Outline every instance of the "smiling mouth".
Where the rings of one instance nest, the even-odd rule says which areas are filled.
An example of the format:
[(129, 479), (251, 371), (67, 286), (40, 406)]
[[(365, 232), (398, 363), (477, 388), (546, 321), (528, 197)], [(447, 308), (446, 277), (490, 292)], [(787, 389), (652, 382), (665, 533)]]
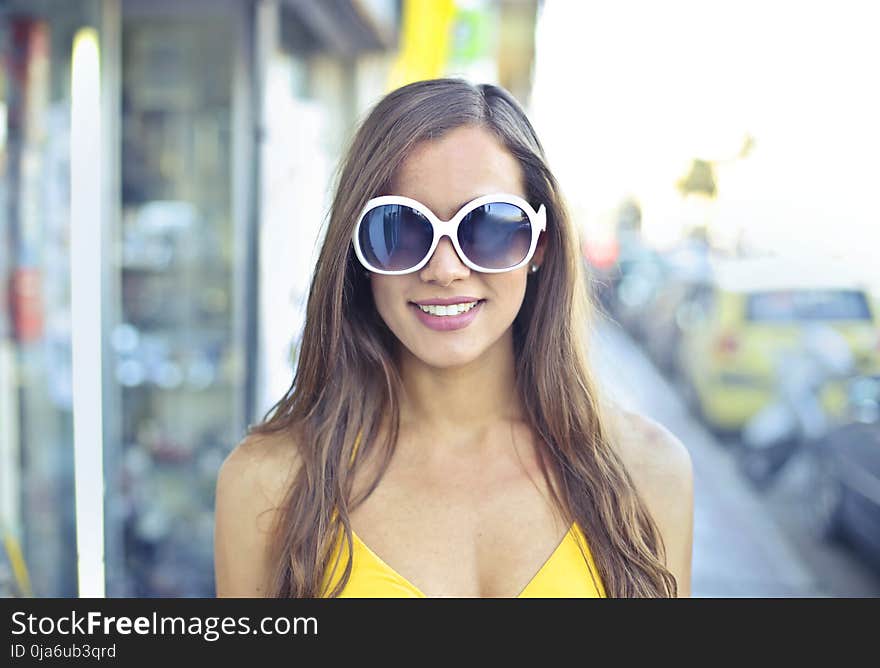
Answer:
[(485, 299), (479, 299), (474, 301), (463, 303), (467, 306), (453, 305), (422, 305), (415, 302), (408, 302), (416, 309), (423, 313), (437, 317), (446, 317), (462, 315), (476, 308), (486, 301)]

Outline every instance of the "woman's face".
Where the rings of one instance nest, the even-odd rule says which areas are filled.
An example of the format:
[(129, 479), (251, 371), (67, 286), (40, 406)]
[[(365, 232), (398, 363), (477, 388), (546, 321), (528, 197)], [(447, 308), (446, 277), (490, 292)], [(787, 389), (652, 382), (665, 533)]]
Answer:
[[(433, 255), (420, 271), (398, 276), (371, 274), (371, 285), (375, 304), (383, 320), (408, 352), (432, 367), (450, 367), (463, 365), (478, 358), (508, 334), (523, 301), (531, 262), (540, 265), (543, 258), (544, 234), (529, 265), (513, 271), (492, 274), (473, 271), (461, 261), (448, 237), (443, 237)], [(487, 129), (467, 126), (452, 130), (440, 139), (423, 142), (410, 155), (398, 171), (390, 193), (412, 198), (424, 204), (443, 220), (451, 219), (462, 205), (480, 196), (495, 193), (511, 193), (526, 199), (521, 168), (518, 162)], [(461, 329), (438, 331), (423, 323), (420, 310), (414, 303), (432, 299), (460, 296), (483, 300), (470, 323)]]

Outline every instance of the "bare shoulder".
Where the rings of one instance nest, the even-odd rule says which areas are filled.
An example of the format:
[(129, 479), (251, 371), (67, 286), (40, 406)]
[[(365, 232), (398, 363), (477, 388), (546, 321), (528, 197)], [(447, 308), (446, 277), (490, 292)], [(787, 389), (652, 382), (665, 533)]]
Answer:
[(694, 491), (694, 474), (691, 456), (686, 446), (663, 425), (645, 416), (610, 406), (608, 412), (611, 442), (647, 506), (662, 536), (667, 555), (667, 566), (677, 578), (680, 596), (690, 596), (691, 562), (693, 539)]
[(693, 476), (691, 454), (684, 444), (664, 426), (654, 420), (643, 415), (612, 406), (607, 409), (611, 430), (612, 442), (631, 476), (640, 479), (636, 482), (674, 491), (677, 483), (687, 483)]
[(268, 434), (249, 433), (227, 456), (221, 467), (218, 477), (218, 482), (225, 482), (224, 490), (234, 491), (245, 487), (250, 495), (258, 493), (263, 497), (265, 502), (275, 502), (284, 493), (298, 470), (299, 464), (299, 453), (295, 438), (288, 431)]
[(270, 549), (275, 520), (299, 468), (299, 457), (297, 445), (293, 437), (285, 432), (269, 434), (249, 434), (226, 457), (218, 473), (215, 495), (215, 529), (214, 542), (216, 587), (218, 596), (262, 597), (267, 594), (272, 557)]

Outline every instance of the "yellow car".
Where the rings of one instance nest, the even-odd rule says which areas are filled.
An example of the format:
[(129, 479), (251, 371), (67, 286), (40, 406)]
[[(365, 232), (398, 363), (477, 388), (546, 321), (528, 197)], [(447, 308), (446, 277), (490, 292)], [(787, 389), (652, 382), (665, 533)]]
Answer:
[[(714, 261), (711, 281), (696, 290), (690, 301), (681, 306), (677, 319), (682, 330), (676, 365), (688, 402), (709, 427), (720, 432), (738, 432), (750, 418), (770, 401), (777, 389), (776, 369), (780, 354), (796, 348), (802, 340), (806, 325), (825, 324), (842, 336), (850, 350), (854, 364), (853, 373), (874, 374), (880, 372), (880, 318), (876, 304), (857, 278), (847, 275), (844, 269), (778, 258), (750, 258)], [(828, 383), (822, 393), (823, 404), (832, 416), (842, 414), (846, 392), (842, 381)]]

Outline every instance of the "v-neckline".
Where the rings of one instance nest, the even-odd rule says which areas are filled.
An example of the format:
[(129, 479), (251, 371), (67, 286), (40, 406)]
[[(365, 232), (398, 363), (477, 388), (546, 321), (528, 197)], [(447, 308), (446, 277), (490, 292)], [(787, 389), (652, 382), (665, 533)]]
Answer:
[[(381, 557), (374, 551), (358, 536), (356, 532), (352, 529), (352, 534), (354, 541), (358, 542), (370, 556), (408, 587), (415, 591), (418, 595), (424, 598), (430, 598), (418, 587), (392, 567)], [(569, 536), (575, 529), (575, 522), (573, 522), (560, 541), (531, 578), (513, 598), (520, 598), (537, 580), (564, 545)]]

